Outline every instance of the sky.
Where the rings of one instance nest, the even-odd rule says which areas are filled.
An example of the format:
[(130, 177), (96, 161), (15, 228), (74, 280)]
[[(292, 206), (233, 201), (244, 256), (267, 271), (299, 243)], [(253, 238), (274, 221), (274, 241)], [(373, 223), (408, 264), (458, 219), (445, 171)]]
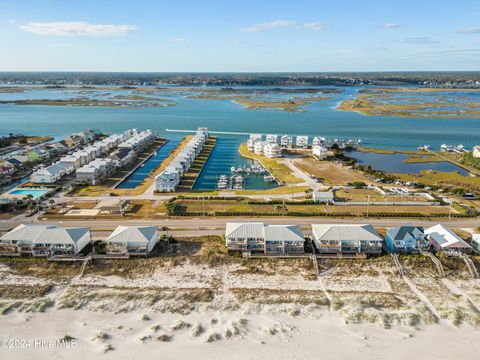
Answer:
[(480, 71), (480, 0), (335, 0), (256, 1), (246, 0), (216, 1), (152, 0), (0, 0), (0, 71), (111, 71), (200, 72), (315, 72), (330, 71)]

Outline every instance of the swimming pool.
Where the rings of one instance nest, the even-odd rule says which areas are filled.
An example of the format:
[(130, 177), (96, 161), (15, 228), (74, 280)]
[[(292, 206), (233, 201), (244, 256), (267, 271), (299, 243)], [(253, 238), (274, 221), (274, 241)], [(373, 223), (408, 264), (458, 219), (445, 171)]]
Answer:
[(34, 200), (49, 192), (51, 190), (41, 189), (15, 189), (8, 194), (10, 195), (24, 197), (28, 195), (32, 195)]

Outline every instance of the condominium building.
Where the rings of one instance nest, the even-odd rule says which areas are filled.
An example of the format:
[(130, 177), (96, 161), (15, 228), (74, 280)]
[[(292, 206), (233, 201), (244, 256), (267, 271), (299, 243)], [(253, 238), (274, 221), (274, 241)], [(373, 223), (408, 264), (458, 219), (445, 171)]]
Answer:
[(296, 139), (296, 146), (300, 148), (307, 148), (308, 144), (308, 136), (297, 136)]
[(356, 255), (360, 254), (371, 255), (378, 255), (382, 253), (383, 240), (371, 225), (345, 224), (312, 224), (312, 238), (316, 248), (320, 254), (345, 255)]
[(268, 225), (261, 223), (247, 223), (231, 222), (226, 224), (226, 230), (225, 234), (226, 244), (229, 253), (234, 253), (236, 252), (254, 254), (275, 255), (296, 255), (304, 253), (304, 236), (299, 226), (295, 225)]
[(328, 149), (325, 147), (317, 145), (313, 145), (315, 146), (312, 146), (312, 155), (319, 160), (323, 160), (327, 159), (328, 153)]
[(287, 135), (283, 135), (280, 140), (280, 143), (281, 147), (286, 148), (291, 148), (293, 144), (293, 138), (291, 136)]

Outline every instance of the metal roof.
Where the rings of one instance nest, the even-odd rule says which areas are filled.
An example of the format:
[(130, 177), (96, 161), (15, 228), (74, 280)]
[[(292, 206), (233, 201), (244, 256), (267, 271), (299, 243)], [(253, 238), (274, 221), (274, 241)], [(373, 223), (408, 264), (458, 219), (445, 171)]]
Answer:
[(148, 243), (156, 236), (158, 229), (156, 226), (118, 226), (107, 239), (107, 242), (132, 243)]
[(285, 241), (304, 241), (304, 236), (299, 226), (297, 225), (266, 225), (263, 223), (248, 223), (230, 222), (226, 224), (226, 238), (258, 238), (266, 240)]
[(381, 241), (383, 240), (374, 229), (371, 225), (363, 224), (365, 225), (357, 224), (345, 224), (347, 225), (339, 224), (312, 224), (312, 231), (314, 235), (317, 239), (322, 240), (336, 241), (349, 240)]
[(12, 240), (36, 243), (63, 244), (73, 244), (77, 242), (89, 231), (89, 228), (83, 227), (59, 227), (55, 225), (22, 224), (21, 224), (0, 238), (2, 240)]
[(425, 230), (425, 234), (427, 234), (430, 238), (436, 242), (443, 248), (448, 247), (453, 245), (458, 246), (471, 248), (472, 247), (468, 244), (451, 230), (447, 228), (440, 224), (431, 227)]
[(408, 236), (407, 235), (411, 236), (415, 238), (418, 233), (424, 233), (424, 231), (423, 227), (417, 227), (410, 225), (405, 225), (407, 226), (402, 226), (395, 228), (388, 229), (387, 232), (393, 240), (404, 240)]

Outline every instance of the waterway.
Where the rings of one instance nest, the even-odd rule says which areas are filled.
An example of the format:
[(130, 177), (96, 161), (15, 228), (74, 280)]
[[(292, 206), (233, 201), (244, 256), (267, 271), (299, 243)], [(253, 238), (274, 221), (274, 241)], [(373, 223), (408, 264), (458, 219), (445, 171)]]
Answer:
[[(180, 140), (185, 134), (165, 132), (165, 128), (178, 129), (193, 129), (204, 126), (212, 130), (252, 133), (270, 133), (315, 136), (322, 136), (330, 138), (362, 138), (364, 146), (389, 149), (414, 150), (420, 145), (428, 144), (437, 150), (442, 143), (465, 145), (468, 149), (480, 142), (480, 119), (458, 119), (366, 116), (353, 112), (335, 110), (338, 103), (352, 97), (359, 91), (360, 87), (347, 87), (339, 94), (333, 94), (329, 100), (315, 101), (304, 107), (305, 112), (288, 112), (269, 110), (245, 110), (241, 105), (229, 100), (192, 99), (188, 93), (161, 94), (174, 102), (177, 106), (159, 107), (100, 107), (25, 105), (0, 104), (0, 136), (12, 133), (22, 133), (32, 135), (49, 135), (61, 140), (73, 132), (91, 128), (108, 133), (120, 132), (127, 128), (150, 128), (161, 136), (171, 139), (169, 146)], [(239, 143), (246, 140), (245, 136), (236, 136), (219, 135), (217, 146), (195, 185), (195, 189), (211, 189), (215, 187), (216, 177), (222, 173), (229, 174), (231, 166), (242, 165), (250, 161), (240, 157), (237, 151)], [(449, 163), (407, 164), (391, 160), (381, 161), (385, 170), (390, 162), (393, 172), (414, 171), (427, 168), (440, 171), (462, 171)], [(0, 93), (0, 100), (51, 98), (66, 98), (79, 95), (58, 90), (30, 90), (16, 94)], [(122, 189), (137, 186), (145, 176), (161, 160), (153, 159), (121, 184)], [(247, 188), (268, 188), (276, 185), (263, 183), (263, 178), (247, 178)], [(379, 160), (370, 158), (372, 167), (378, 168)], [(131, 94), (130, 90), (122, 90), (122, 94)], [(97, 96), (109, 96), (106, 92)]]
[(457, 172), (464, 176), (468, 176), (468, 171), (456, 165), (446, 161), (434, 162), (412, 163), (407, 163), (403, 162), (408, 158), (405, 154), (382, 154), (370, 152), (364, 152), (354, 151), (348, 154), (348, 155), (356, 159), (358, 164), (370, 165), (373, 169), (393, 173), (414, 174), (418, 174), (423, 170), (430, 170), (442, 172)]
[(170, 140), (157, 150), (155, 154), (145, 161), (143, 165), (139, 167), (131, 174), (118, 185), (117, 188), (124, 189), (131, 189), (137, 187), (152, 171), (156, 169), (175, 147), (178, 145), (179, 141), (177, 140)]

